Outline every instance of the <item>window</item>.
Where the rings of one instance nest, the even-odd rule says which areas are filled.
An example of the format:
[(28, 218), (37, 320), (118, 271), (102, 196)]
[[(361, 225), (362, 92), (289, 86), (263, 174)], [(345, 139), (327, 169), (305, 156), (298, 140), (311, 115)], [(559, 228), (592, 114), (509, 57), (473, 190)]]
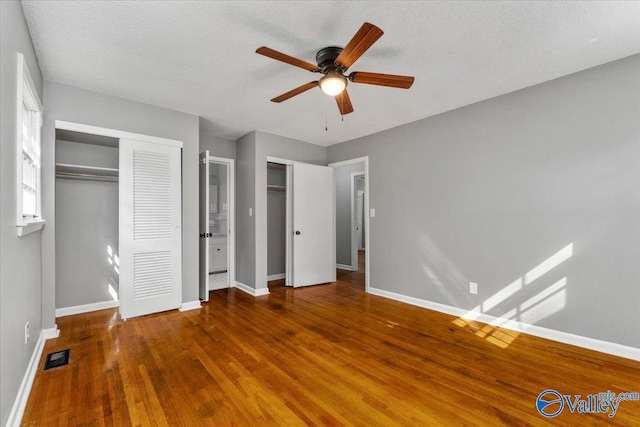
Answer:
[(17, 133), (17, 199), (17, 217), (18, 235), (23, 235), (41, 229), (44, 222), (41, 215), (41, 144), (42, 106), (32, 79), (30, 75), (22, 54), (18, 54)]

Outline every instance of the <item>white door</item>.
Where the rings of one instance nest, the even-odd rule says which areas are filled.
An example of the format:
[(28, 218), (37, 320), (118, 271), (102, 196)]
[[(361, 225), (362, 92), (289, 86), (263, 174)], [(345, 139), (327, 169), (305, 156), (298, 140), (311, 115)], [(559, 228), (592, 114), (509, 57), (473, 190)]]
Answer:
[(120, 287), (121, 293), (120, 312), (122, 319), (173, 309), (180, 307), (182, 298), (181, 165), (181, 151), (179, 147), (125, 139), (121, 139), (119, 147), (119, 237), (120, 259)]
[(209, 151), (207, 150), (200, 154), (199, 161), (199, 205), (200, 209), (199, 216), (199, 283), (199, 296), (201, 300), (208, 302), (209, 298), (208, 286), (210, 266), (209, 227), (210, 220), (209, 197)]
[(293, 173), (292, 185), (293, 189), (293, 286), (297, 287), (332, 282), (336, 282), (335, 253), (335, 228), (333, 168), (301, 163), (294, 163), (292, 167)]

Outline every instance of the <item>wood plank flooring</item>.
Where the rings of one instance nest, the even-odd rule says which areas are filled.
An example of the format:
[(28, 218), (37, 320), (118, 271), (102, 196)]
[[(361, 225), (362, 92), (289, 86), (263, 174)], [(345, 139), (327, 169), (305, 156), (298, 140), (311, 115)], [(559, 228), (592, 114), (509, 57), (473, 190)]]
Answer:
[(199, 310), (184, 312), (172, 311), (121, 322), (115, 309), (58, 318), (61, 337), (47, 342), (44, 354), (70, 347), (70, 365), (37, 373), (22, 425), (65, 426), (228, 426), (305, 425), (412, 426), (636, 425), (640, 415), (640, 402), (622, 402), (614, 419), (602, 414), (571, 414), (566, 410), (554, 419), (544, 419), (535, 409), (535, 399), (541, 391), (552, 388), (564, 393), (585, 395), (605, 391), (639, 391), (640, 363), (504, 330), (503, 346), (496, 345), (477, 333), (484, 325), (462, 325), (450, 316), (363, 293), (364, 276), (361, 272), (340, 272), (338, 283), (295, 290), (273, 283), (269, 296), (254, 298), (235, 289), (211, 291), (211, 300)]

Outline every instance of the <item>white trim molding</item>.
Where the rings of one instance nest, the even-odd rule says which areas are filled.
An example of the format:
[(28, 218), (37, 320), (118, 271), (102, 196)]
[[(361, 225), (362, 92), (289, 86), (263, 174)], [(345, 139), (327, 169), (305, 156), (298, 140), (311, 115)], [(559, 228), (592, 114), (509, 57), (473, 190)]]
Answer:
[(51, 339), (59, 337), (60, 333), (60, 331), (57, 326), (55, 323), (53, 328), (42, 329), (42, 335), (43, 333), (45, 341), (46, 340)]
[(6, 425), (8, 427), (16, 427), (20, 426), (24, 412), (39, 365), (44, 348), (45, 342), (48, 339), (57, 337), (60, 331), (56, 327), (48, 329), (43, 329), (40, 334), (31, 357), (10, 413)]
[(182, 303), (179, 309), (180, 313), (181, 312), (198, 309), (202, 307), (201, 306), (200, 300), (194, 300), (196, 301), (184, 302)]
[(35, 220), (27, 222), (17, 224), (17, 235), (20, 237), (24, 236), (30, 233), (38, 231), (42, 229), (46, 222), (47, 221), (43, 219), (38, 219), (40, 220)]
[(268, 281), (276, 280), (285, 279), (286, 276), (285, 273), (279, 273), (281, 274), (276, 274), (268, 275), (267, 278)]
[(81, 305), (55, 309), (55, 317), (57, 318), (72, 315), (96, 311), (106, 309), (114, 308), (119, 307), (119, 300), (109, 300), (111, 301), (106, 301)]
[(353, 267), (350, 265), (340, 264), (336, 263), (336, 268), (339, 269), (343, 270), (354, 271)]
[(158, 137), (134, 133), (113, 129), (105, 128), (82, 124), (58, 120), (55, 120), (55, 129), (65, 130), (115, 138), (122, 139), (128, 139), (182, 148), (184, 143), (181, 141)]
[(370, 287), (368, 293), (436, 311), (461, 318), (489, 324), (495, 324), (499, 327), (525, 333), (530, 335), (592, 350), (637, 361), (640, 361), (640, 349), (615, 343), (595, 339), (565, 332), (550, 329), (513, 320), (500, 318), (483, 313), (471, 312), (461, 308), (408, 296)]
[(235, 283), (235, 287), (244, 292), (247, 293), (252, 296), (257, 297), (258, 297), (270, 294), (268, 288), (265, 288), (255, 289), (245, 284), (236, 281)]

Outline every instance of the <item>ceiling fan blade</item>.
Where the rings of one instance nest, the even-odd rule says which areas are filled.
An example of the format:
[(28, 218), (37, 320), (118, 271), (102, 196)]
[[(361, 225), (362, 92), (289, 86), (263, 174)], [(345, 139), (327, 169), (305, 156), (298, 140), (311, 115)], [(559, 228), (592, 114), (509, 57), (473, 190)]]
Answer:
[(256, 53), (263, 55), (282, 62), (314, 72), (319, 71), (318, 66), (285, 54), (264, 46), (262, 46), (256, 50)]
[(281, 102), (289, 99), (306, 91), (318, 86), (318, 81), (314, 81), (305, 84), (283, 94), (275, 98), (271, 99), (272, 102), (280, 103)]
[(338, 107), (342, 116), (353, 112), (354, 110), (349, 97), (346, 87), (342, 93), (336, 96), (335, 97)]
[(384, 34), (382, 30), (376, 26), (367, 22), (365, 22), (339, 55), (335, 61), (337, 64), (345, 68), (348, 68), (363, 54)]
[(355, 83), (359, 83), (376, 85), (407, 89), (411, 87), (415, 79), (414, 77), (410, 76), (393, 75), (387, 74), (364, 72), (354, 72), (349, 75), (349, 80)]

